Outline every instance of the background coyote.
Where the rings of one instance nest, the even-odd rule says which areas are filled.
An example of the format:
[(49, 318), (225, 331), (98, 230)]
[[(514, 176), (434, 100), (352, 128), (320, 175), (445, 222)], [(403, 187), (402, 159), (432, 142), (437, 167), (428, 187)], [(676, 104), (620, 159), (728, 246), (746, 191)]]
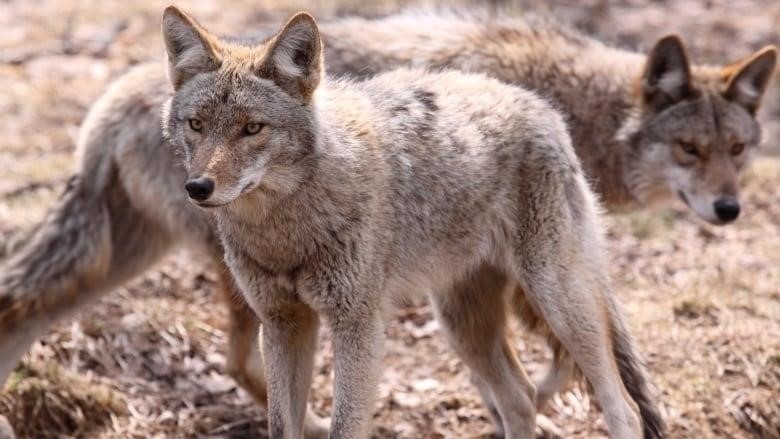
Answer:
[(329, 67), (329, 73), (365, 76), (400, 66), (416, 65), (434, 68), (450, 68), (487, 73), (509, 83), (523, 85), (552, 98), (566, 114), (577, 153), (603, 200), (612, 208), (644, 205), (679, 197), (702, 218), (714, 224), (725, 224), (739, 217), (738, 176), (760, 141), (760, 130), (754, 116), (775, 69), (777, 49), (770, 45), (729, 66), (691, 65), (681, 40), (675, 35), (660, 39), (646, 56), (613, 48), (561, 25), (537, 17), (484, 19), (464, 14), (406, 13), (375, 20), (356, 18), (340, 20), (325, 29), (326, 43), (335, 61)]
[[(628, 256), (623, 260), (618, 260), (612, 270), (625, 282), (631, 282), (631, 290), (638, 291), (632, 299), (632, 304), (640, 303), (644, 304), (641, 308), (642, 312), (638, 314), (639, 305), (632, 305), (630, 309), (634, 315), (639, 317), (640, 322), (654, 322), (666, 314), (670, 315), (674, 312), (674, 320), (671, 324), (676, 328), (677, 333), (684, 337), (689, 328), (692, 332), (695, 326), (697, 331), (703, 331), (715, 340), (721, 340), (729, 334), (750, 334), (752, 330), (748, 323), (759, 317), (761, 313), (771, 311), (772, 305), (762, 305), (763, 298), (770, 297), (772, 292), (770, 287), (775, 271), (762, 269), (765, 263), (770, 262), (772, 253), (763, 256), (761, 252), (768, 251), (773, 247), (771, 236), (777, 235), (772, 233), (766, 233), (767, 224), (771, 228), (774, 221), (766, 221), (773, 216), (772, 211), (774, 203), (767, 202), (765, 198), (765, 190), (761, 186), (770, 187), (774, 185), (771, 179), (767, 180), (769, 175), (776, 175), (771, 166), (773, 162), (762, 159), (759, 164), (758, 171), (762, 173), (758, 177), (754, 174), (748, 182), (752, 189), (748, 194), (749, 198), (748, 207), (753, 207), (749, 215), (740, 221), (747, 221), (736, 230), (714, 230), (681, 220), (682, 216), (664, 215), (656, 219), (648, 215), (639, 214), (628, 217), (611, 219), (610, 224), (619, 232), (610, 236), (614, 239), (612, 245), (623, 254)], [(54, 347), (53, 354), (61, 358), (70, 358), (72, 362), (70, 367), (77, 369), (85, 367), (95, 367), (89, 365), (100, 364), (98, 371), (106, 380), (117, 374), (119, 370), (130, 376), (146, 377), (155, 380), (158, 373), (179, 373), (202, 377), (204, 380), (192, 379), (196, 382), (207, 382), (210, 375), (218, 374), (218, 370), (211, 367), (203, 369), (181, 369), (182, 366), (191, 367), (190, 363), (184, 362), (176, 362), (169, 364), (161, 361), (168, 361), (167, 356), (162, 359), (152, 356), (141, 356), (138, 361), (118, 360), (114, 364), (112, 357), (99, 356), (92, 346), (95, 342), (99, 347), (103, 342), (112, 345), (126, 342), (121, 340), (130, 340), (136, 348), (147, 344), (147, 340), (154, 340), (160, 327), (167, 331), (173, 331), (164, 339), (169, 341), (182, 339), (181, 333), (177, 328), (179, 317), (169, 317), (162, 319), (158, 324), (156, 313), (164, 310), (179, 309), (180, 305), (171, 301), (168, 297), (181, 299), (182, 307), (190, 303), (201, 304), (206, 300), (204, 296), (212, 289), (212, 275), (208, 274), (205, 279), (195, 275), (201, 271), (195, 267), (202, 266), (202, 262), (190, 268), (192, 261), (188, 258), (173, 262), (173, 267), (170, 263), (166, 272), (161, 281), (158, 273), (154, 274), (144, 282), (134, 284), (129, 291), (123, 289), (118, 296), (114, 296), (97, 309), (95, 313), (91, 313), (89, 319), (83, 322), (81, 326), (67, 326), (64, 332), (60, 331), (55, 333), (54, 338), (48, 337), (49, 343), (44, 349), (36, 346), (34, 359), (48, 358), (52, 355), (50, 346)], [(40, 53), (31, 58), (25, 58), (23, 52), (20, 56), (20, 61), (11, 61), (21, 63), (10, 66), (4, 71), (4, 75), (21, 69), (32, 74), (24, 80), (34, 84), (39, 84), (34, 91), (40, 93), (54, 89), (46, 86), (50, 80), (52, 84), (63, 84), (54, 95), (49, 95), (55, 99), (59, 99), (62, 104), (58, 108), (75, 108), (73, 112), (61, 113), (55, 116), (48, 110), (58, 107), (56, 101), (43, 107), (36, 107), (34, 111), (22, 111), (6, 119), (6, 122), (25, 124), (26, 115), (37, 113), (41, 115), (39, 122), (34, 125), (30, 125), (25, 135), (26, 143), (24, 148), (17, 149), (13, 148), (17, 143), (16, 129), (6, 130), (10, 135), (6, 136), (4, 142), (6, 150), (14, 160), (6, 162), (14, 165), (8, 168), (3, 182), (4, 198), (10, 201), (3, 207), (9, 209), (0, 213), (7, 215), (10, 211), (14, 216), (5, 216), (6, 220), (2, 226), (5, 231), (19, 223), (20, 219), (26, 217), (19, 214), (31, 215), (27, 218), (34, 218), (37, 206), (47, 205), (37, 201), (51, 193), (47, 188), (50, 181), (56, 181), (57, 176), (67, 172), (67, 166), (60, 166), (60, 169), (54, 169), (43, 177), (36, 177), (32, 174), (26, 174), (33, 171), (38, 172), (39, 166), (46, 166), (63, 163), (63, 159), (57, 157), (65, 157), (67, 150), (55, 149), (55, 154), (46, 156), (55, 158), (41, 162), (36, 158), (34, 163), (42, 163), (34, 168), (25, 165), (24, 157), (34, 157), (42, 151), (48, 151), (46, 144), (47, 138), (39, 134), (45, 132), (49, 139), (58, 139), (58, 135), (66, 132), (83, 114), (82, 105), (88, 103), (95, 95), (98, 88), (94, 84), (105, 80), (106, 76), (100, 68), (83, 70), (82, 77), (91, 77), (90, 87), (82, 88), (81, 83), (86, 85), (87, 81), (77, 82), (67, 69), (79, 69), (80, 62), (84, 59), (95, 59), (97, 67), (105, 68), (107, 66), (109, 70), (115, 72), (124, 65), (126, 53), (131, 55), (129, 59), (138, 58), (140, 52), (134, 50), (139, 47), (144, 48), (144, 44), (128, 44), (128, 36), (137, 36), (145, 24), (139, 24), (144, 22), (130, 15), (131, 27), (126, 29), (122, 27), (117, 28), (116, 34), (109, 33), (109, 37), (113, 35), (119, 35), (119, 39), (115, 41), (111, 52), (120, 51), (121, 55), (108, 57), (108, 61), (101, 60), (101, 55), (99, 51), (92, 52), (92, 46), (86, 46), (80, 45), (87, 41), (78, 36), (74, 37), (75, 49), (79, 55), (74, 56), (67, 54), (59, 59), (56, 54), (47, 54), (45, 45), (41, 45)], [(722, 429), (735, 428), (735, 422), (752, 422), (750, 417), (736, 417), (732, 418), (730, 413), (738, 413), (742, 410), (754, 410), (750, 413), (762, 413), (761, 403), (770, 399), (760, 397), (761, 393), (767, 390), (771, 392), (771, 388), (749, 386), (742, 389), (743, 382), (737, 378), (748, 376), (761, 377), (760, 371), (770, 363), (765, 363), (766, 351), (759, 348), (754, 349), (740, 347), (739, 351), (746, 362), (729, 363), (725, 366), (727, 370), (741, 370), (751, 364), (750, 374), (746, 375), (735, 374), (717, 375), (718, 379), (712, 378), (712, 382), (720, 383), (716, 391), (714, 386), (712, 392), (727, 392), (720, 387), (736, 389), (741, 389), (739, 393), (734, 393), (740, 397), (729, 399), (729, 405), (722, 407), (718, 404), (714, 404), (715, 410), (722, 410), (722, 415), (719, 419), (723, 419), (724, 424), (718, 424), (717, 428)], [(196, 327), (190, 329), (195, 342), (192, 348), (187, 348), (187, 343), (181, 344), (182, 350), (177, 346), (164, 344), (161, 349), (160, 344), (154, 341), (155, 350), (173, 349), (172, 359), (182, 355), (186, 357), (193, 356), (197, 359), (204, 358), (207, 354), (211, 357), (212, 341), (222, 342), (221, 333), (217, 330), (205, 330), (216, 324), (212, 317), (206, 317), (214, 314), (213, 310), (206, 306), (192, 306), (184, 315), (189, 319), (193, 319), (198, 322)], [(725, 30), (721, 33), (717, 33), (730, 27), (719, 27), (714, 34), (712, 28), (708, 28), (708, 38), (684, 38), (695, 43), (694, 53), (705, 54), (714, 61), (724, 59), (724, 53), (730, 53), (729, 58), (735, 59), (747, 53), (749, 48), (761, 47), (763, 41), (774, 41), (759, 24), (748, 26), (755, 31), (747, 44), (738, 32), (739, 38), (729, 37), (729, 45), (713, 43), (713, 46), (705, 46), (710, 41), (718, 42), (718, 35), (725, 35)], [(403, 388), (396, 385), (391, 396), (385, 396), (388, 402), (381, 412), (383, 422), (395, 429), (411, 428), (409, 422), (416, 429), (443, 428), (448, 431), (454, 428), (479, 428), (485, 421), (479, 419), (478, 415), (471, 417), (472, 421), (462, 427), (455, 427), (456, 424), (450, 423), (448, 427), (425, 427), (427, 421), (409, 411), (404, 411), (403, 407), (408, 407), (394, 401), (396, 397), (405, 404), (412, 403), (402, 399), (402, 395), (409, 393), (413, 395), (418, 392), (417, 387), (411, 388)], [(198, 403), (186, 406), (184, 413), (198, 413), (200, 414), (191, 418), (197, 427), (192, 428), (208, 428), (209, 423), (215, 422), (219, 425), (218, 416), (229, 416), (225, 414), (219, 414), (211, 409), (203, 396), (198, 396)], [(143, 142), (143, 138), (154, 139), (155, 135), (153, 127), (149, 125), (150, 129), (139, 129), (140, 135), (131, 134), (132, 127), (126, 127), (128, 130), (119, 130), (120, 133), (125, 133), (127, 137), (119, 137), (119, 144), (124, 145), (118, 149), (109, 148), (112, 152), (106, 154), (107, 158), (119, 157), (123, 160), (128, 157), (127, 151), (131, 151), (135, 140), (139, 139)], [(689, 382), (685, 376), (686, 367), (682, 365), (667, 366), (675, 357), (674, 353), (659, 355), (651, 355), (650, 361), (654, 369), (665, 374), (672, 380), (683, 380), (681, 382)], [(424, 307), (422, 310), (418, 309), (408, 310), (402, 313), (404, 323), (399, 327), (401, 332), (391, 340), (395, 343), (403, 344), (410, 343), (410, 335), (403, 335), (409, 325), (422, 325), (421, 328), (427, 328), (424, 324), (428, 314)], [(602, 17), (610, 17), (609, 12), (605, 15), (601, 11), (598, 19), (591, 21), (588, 25), (598, 30), (600, 26), (610, 26), (609, 31), (613, 29), (626, 29), (633, 17), (640, 13), (622, 9), (618, 6), (608, 9), (616, 17), (620, 17), (620, 21), (616, 24), (608, 24), (609, 20)], [(712, 345), (703, 346), (691, 345), (685, 349), (690, 352), (702, 349), (706, 350), (697, 357), (706, 358), (712, 361), (703, 361), (696, 363), (698, 374), (702, 369), (707, 373), (715, 374), (717, 365), (724, 364), (722, 359), (731, 358), (724, 354), (714, 359), (710, 358)], [(702, 416), (701, 412), (694, 409), (687, 411), (681, 405), (692, 393), (684, 386), (677, 384), (674, 389), (679, 389), (671, 396), (671, 400), (676, 402), (677, 410), (683, 410), (686, 419), (698, 419), (697, 416)], [(547, 413), (553, 416), (559, 416), (558, 413), (571, 413), (571, 409), (576, 413), (586, 407), (586, 401), (570, 399), (554, 400), (554, 410)], [(155, 106), (155, 101), (147, 96), (142, 99), (140, 105), (129, 107), (131, 117), (121, 121), (114, 121), (104, 126), (116, 128), (120, 122), (132, 125), (132, 117), (138, 116), (142, 120), (144, 111), (149, 111), (147, 105)], [(242, 26), (236, 28), (253, 29), (252, 23), (258, 20), (257, 15), (244, 15), (237, 17), (228, 12), (224, 14), (216, 14), (213, 19), (220, 19), (224, 23), (237, 23)], [(172, 212), (165, 213), (158, 218), (154, 214), (141, 216), (141, 224), (147, 224), (148, 216), (156, 220), (162, 218), (171, 220), (177, 233), (185, 233), (184, 224), (191, 225), (184, 209), (181, 220), (171, 216)], [(667, 26), (672, 27), (675, 19), (688, 16), (685, 11), (676, 10), (662, 17), (673, 17), (670, 25), (665, 18), (661, 25), (654, 24), (653, 20), (644, 20), (643, 23), (650, 23), (651, 28), (656, 25), (655, 30), (646, 30), (647, 37), (659, 34), (660, 30), (666, 31)], [(153, 411), (162, 410), (170, 406), (168, 402), (174, 403), (173, 399), (167, 401), (165, 394), (156, 394), (154, 389), (161, 384), (159, 380), (151, 383), (150, 391), (143, 393), (146, 395), (144, 401), (151, 398), (161, 398), (155, 400)], [(420, 369), (420, 380), (429, 375), (419, 368), (405, 368), (400, 359), (393, 360), (393, 355), (389, 354), (396, 367), (391, 369), (391, 373), (397, 371), (405, 375), (415, 375), (416, 371)], [(645, 332), (639, 335), (645, 339), (645, 343), (653, 347), (656, 339), (661, 339), (661, 335), (654, 335), (657, 328), (668, 324), (661, 325), (653, 323), (645, 327)], [(709, 17), (716, 15), (712, 14), (699, 11), (697, 16), (695, 31), (702, 34), (710, 22)], [(422, 338), (414, 338), (414, 345), (419, 350), (438, 350), (437, 344), (431, 342), (429, 338), (423, 335)], [(120, 417), (120, 419), (134, 419), (135, 425), (144, 425), (148, 428), (161, 428), (164, 424), (149, 418), (130, 418)], [(156, 166), (164, 166), (162, 158), (158, 158), (152, 163), (139, 163), (135, 166), (131, 157), (127, 163), (131, 163), (128, 167), (137, 166), (141, 169), (152, 169)], [(743, 13), (731, 14), (732, 18), (740, 17), (732, 21), (737, 30), (749, 28), (743, 25), (740, 29), (740, 23), (744, 23), (749, 11), (743, 11)], [(110, 17), (114, 16), (125, 19), (128, 14), (118, 14), (119, 11), (110, 11), (100, 8), (95, 9), (99, 17)], [(535, 348), (531, 344), (525, 351), (532, 359), (539, 359), (544, 351)], [(135, 205), (128, 205), (123, 199), (120, 191), (117, 204), (128, 209), (130, 216), (134, 218)], [(666, 242), (673, 241), (675, 236), (684, 237), (693, 241), (681, 242), (674, 244), (674, 252), (666, 250), (670, 244), (662, 244)], [(743, 253), (739, 250), (741, 245), (751, 245), (752, 251), (749, 258), (747, 253)], [(720, 401), (730, 395), (714, 393), (706, 393), (716, 400)], [(438, 403), (445, 404), (442, 400), (447, 393), (440, 394), (443, 396), (435, 397), (439, 393), (434, 393), (433, 405)], [(62, 74), (56, 77), (50, 74), (36, 76), (36, 71), (55, 72), (62, 72)], [(94, 29), (105, 29), (101, 27), (80, 31), (84, 35), (98, 35)], [(151, 204), (157, 207), (164, 207), (168, 203), (162, 203), (150, 197)], [(129, 393), (124, 393), (125, 397), (133, 399), (135, 404), (145, 404)], [(319, 408), (323, 408), (322, 404), (326, 404), (320, 395), (314, 399)], [(54, 10), (61, 8), (66, 11), (69, 6), (62, 4), (51, 6), (49, 9)], [(678, 423), (675, 428), (681, 429), (694, 428), (688, 423), (682, 424)], [(121, 181), (129, 176), (128, 172), (122, 171), (119, 178), (111, 181)], [(654, 274), (662, 272), (675, 273), (675, 276), (659, 277)], [(22, 109), (31, 104), (35, 101), (18, 101)], [(134, 79), (138, 85), (148, 86), (140, 76)], [(48, 62), (54, 63), (53, 67), (42, 70), (37, 70)], [(760, 281), (750, 281), (754, 273), (760, 272)], [(121, 320), (110, 317), (119, 313), (124, 314), (127, 318)], [(127, 387), (121, 387), (125, 384), (116, 383), (114, 387), (122, 389), (122, 392), (128, 392)], [(750, 302), (745, 302), (744, 297), (739, 291), (743, 291), (750, 296)], [(241, 403), (242, 399), (231, 393), (234, 403)], [(143, 262), (140, 266), (148, 266), (151, 262), (145, 258), (141, 258)], [(142, 188), (133, 195), (143, 194), (144, 186), (140, 184), (136, 188)], [(17, 175), (33, 176), (19, 182)], [(447, 357), (447, 350), (437, 353), (438, 357)], [(721, 342), (714, 345), (721, 346), (736, 346), (732, 344)], [(234, 410), (230, 416), (240, 416), (241, 411)], [(157, 240), (161, 247), (167, 245), (166, 240)], [(750, 286), (749, 290), (744, 290), (744, 283), (746, 279)], [(244, 403), (244, 413), (248, 412), (251, 406)], [(750, 309), (756, 309), (761, 310), (758, 315), (751, 313)], [(745, 335), (745, 340), (755, 340), (759, 338)], [(246, 424), (239, 422), (235, 428), (245, 428)], [(13, 83), (24, 84), (21, 80), (12, 78)], [(8, 403), (16, 403), (22, 399), (9, 399)], [(467, 387), (462, 387), (462, 394), (468, 395)], [(676, 224), (674, 229), (668, 229), (667, 225), (672, 223)], [(732, 321), (739, 321), (739, 326), (730, 326)], [(133, 386), (139, 386), (142, 380), (135, 380)], [(121, 356), (122, 351), (114, 349), (115, 355)], [(116, 139), (112, 138), (108, 145), (115, 145)], [(762, 238), (758, 238), (756, 234), (763, 229)], [(695, 259), (689, 256), (693, 251), (697, 252)], [(740, 318), (736, 320), (731, 318), (733, 312)], [(47, 314), (42, 321), (47, 322), (51, 320)], [(748, 396), (752, 402), (747, 403), (742, 400)], [(444, 418), (440, 421), (437, 417), (435, 422), (450, 422)], [(450, 373), (461, 374), (460, 370), (454, 369)], [(156, 37), (156, 27), (149, 32)], [(159, 9), (154, 9), (151, 13), (155, 17)], [(764, 382), (771, 376), (765, 376), (759, 380)], [(159, 85), (164, 86), (164, 81), (159, 77)], [(52, 32), (60, 28), (57, 26), (51, 26)], [(128, 263), (125, 268), (129, 269), (134, 266)], [(632, 263), (632, 268), (627, 268), (626, 263)], [(194, 232), (198, 229), (194, 227), (188, 231)], [(149, 375), (144, 371), (151, 371), (155, 374)], [(30, 181), (33, 183), (27, 187), (26, 181)], [(414, 334), (426, 334), (415, 330)], [(698, 402), (701, 397), (700, 392), (696, 399)], [(641, 243), (640, 247), (635, 245), (636, 241)], [(404, 349), (393, 349), (403, 353)], [(80, 18), (80, 20), (89, 20), (92, 18)], [(177, 380), (178, 386), (184, 380)], [(129, 322), (139, 322), (129, 326)], [(423, 399), (425, 404), (429, 404), (427, 399)], [(221, 388), (212, 386), (211, 390)], [(455, 408), (451, 411), (446, 413), (455, 413)], [(106, 19), (106, 23), (111, 23), (110, 19)], [(21, 91), (27, 90), (24, 88), (17, 88)], [(26, 398), (32, 402), (35, 398)], [(458, 386), (457, 379), (453, 385)], [(566, 418), (570, 415), (559, 415)], [(41, 127), (49, 127), (43, 131)], [(189, 323), (185, 322), (185, 326), (189, 327)], [(742, 346), (750, 346), (744, 342)], [(467, 410), (464, 406), (460, 411)], [(68, 15), (68, 13), (62, 13), (59, 15)], [(95, 138), (97, 143), (101, 138)], [(667, 297), (662, 297), (664, 291)], [(31, 373), (23, 371), (28, 369), (22, 369), (23, 373)], [(447, 379), (448, 384), (453, 380)], [(59, 62), (62, 58), (66, 62)], [(34, 144), (34, 148), (27, 147)], [(21, 387), (16, 391), (23, 391)], [(753, 11), (761, 8), (752, 8)], [(206, 15), (213, 14), (207, 11)], [(148, 56), (146, 53), (139, 56)], [(143, 300), (134, 300), (139, 297)], [(478, 414), (479, 410), (472, 411)], [(399, 422), (404, 419), (408, 422)], [(14, 95), (7, 96), (12, 99)], [(731, 304), (736, 305), (730, 309)], [(644, 47), (650, 47), (650, 43)], [(16, 51), (12, 56), (16, 57)], [(62, 236), (68, 236), (64, 232)], [(205, 413), (207, 409), (212, 411)], [(144, 180), (138, 179), (139, 183)], [(86, 212), (84, 209), (79, 212)], [(152, 237), (157, 236), (151, 233)], [(225, 399), (221, 398), (220, 403)], [(7, 52), (10, 57), (11, 52)], [(46, 121), (56, 121), (51, 123)], [(660, 287), (660, 291), (655, 290)], [(164, 295), (159, 295), (161, 291)], [(180, 412), (177, 408), (176, 413)], [(739, 294), (731, 294), (735, 292)]]

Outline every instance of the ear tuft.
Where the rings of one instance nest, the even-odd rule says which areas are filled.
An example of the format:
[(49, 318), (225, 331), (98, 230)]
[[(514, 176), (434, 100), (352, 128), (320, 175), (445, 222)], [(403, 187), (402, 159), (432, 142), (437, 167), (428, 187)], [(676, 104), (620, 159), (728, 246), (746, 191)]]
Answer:
[(777, 48), (773, 46), (767, 46), (757, 52), (741, 63), (729, 77), (724, 96), (746, 108), (751, 114), (755, 113), (759, 107), (762, 98), (774, 73), (777, 62)]
[(645, 101), (652, 106), (660, 110), (667, 106), (689, 97), (692, 93), (690, 67), (683, 43), (678, 35), (668, 35), (659, 40), (649, 54), (642, 80), (642, 88)]
[(197, 74), (202, 72), (214, 70), (219, 67), (219, 59), (210, 40), (208, 33), (189, 16), (174, 6), (168, 6), (163, 13), (162, 29), (168, 61), (169, 78), (175, 89)]
[(309, 14), (305, 12), (300, 12), (289, 20), (285, 26), (273, 39), (267, 56), (259, 70), (259, 75), (271, 79), (293, 96), (300, 98), (305, 101), (309, 99), (319, 83), (323, 73), (322, 46), (320, 35), (315, 19)]

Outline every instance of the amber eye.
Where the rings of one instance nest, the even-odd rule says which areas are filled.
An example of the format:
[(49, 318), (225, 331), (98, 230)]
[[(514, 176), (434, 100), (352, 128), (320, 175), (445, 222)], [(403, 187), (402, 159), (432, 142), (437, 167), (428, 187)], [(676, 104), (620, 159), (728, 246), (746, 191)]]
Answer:
[(689, 142), (682, 141), (678, 141), (678, 144), (681, 149), (686, 153), (690, 155), (697, 156), (699, 155), (698, 151), (693, 143)]
[(737, 156), (735, 155), (739, 155), (744, 151), (745, 145), (745, 144), (741, 142), (740, 142), (733, 144), (731, 148), (731, 154)]
[(194, 131), (199, 132), (202, 130), (202, 123), (203, 122), (198, 119), (192, 118), (188, 120), (189, 127)]
[(246, 125), (244, 130), (246, 135), (254, 135), (258, 133), (262, 130), (263, 126), (262, 124), (254, 122), (253, 122)]

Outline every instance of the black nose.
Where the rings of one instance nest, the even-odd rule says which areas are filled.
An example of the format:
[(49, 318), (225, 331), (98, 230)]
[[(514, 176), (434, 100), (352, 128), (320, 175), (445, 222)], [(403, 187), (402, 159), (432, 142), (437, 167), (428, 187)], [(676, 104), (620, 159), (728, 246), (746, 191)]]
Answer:
[(714, 210), (717, 216), (721, 221), (730, 222), (734, 220), (739, 216), (740, 210), (740, 205), (736, 198), (732, 196), (726, 196), (716, 200), (714, 203)]
[(207, 177), (201, 177), (187, 180), (185, 188), (188, 193), (190, 198), (197, 201), (205, 201), (210, 197), (214, 189), (214, 181)]

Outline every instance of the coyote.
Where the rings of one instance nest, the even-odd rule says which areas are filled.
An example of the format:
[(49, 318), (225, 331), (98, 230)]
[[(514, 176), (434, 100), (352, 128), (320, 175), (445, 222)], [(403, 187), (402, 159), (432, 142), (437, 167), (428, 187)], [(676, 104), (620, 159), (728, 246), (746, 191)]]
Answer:
[(673, 34), (660, 39), (646, 57), (637, 53), (613, 48), (543, 17), (475, 19), (473, 15), (453, 13), (415, 13), (398, 14), (379, 19), (344, 18), (323, 29), (330, 74), (368, 76), (399, 66), (444, 67), (486, 73), (501, 80), (535, 90), (554, 101), (569, 123), (575, 149), (602, 200), (612, 209), (654, 204), (679, 198), (701, 218), (713, 224), (727, 224), (739, 216), (738, 177), (760, 140), (760, 128), (754, 117), (775, 68), (778, 49), (769, 45), (739, 62), (722, 67), (691, 65), (681, 39)]
[[(574, 151), (563, 119), (546, 101), (532, 93), (477, 74), (400, 69), (362, 82), (325, 78), (322, 44), (315, 20), (305, 12), (293, 16), (279, 33), (258, 45), (242, 45), (218, 39), (177, 8), (169, 6), (163, 15), (163, 32), (169, 61), (168, 74), (176, 93), (163, 107), (163, 131), (176, 150), (181, 151), (188, 177), (184, 188), (192, 203), (213, 213), (228, 265), (244, 297), (263, 322), (263, 350), (266, 355), (269, 430), (272, 437), (301, 437), (320, 318), (331, 326), (334, 350), (334, 399), (330, 435), (335, 438), (366, 437), (381, 357), (387, 306), (412, 291), (427, 291), (452, 346), (490, 392), (508, 437), (534, 437), (536, 392), (508, 343), (504, 319), (510, 299), (516, 312), (531, 312), (566, 349), (593, 388), (613, 437), (642, 437), (639, 402), (646, 403), (648, 394), (635, 401), (626, 386), (645, 380), (621, 316), (609, 291), (597, 205)], [(455, 280), (466, 278), (477, 268), (501, 276), (499, 288), (462, 294), (452, 288)]]
[[(686, 154), (685, 149), (735, 146), (727, 140), (738, 135), (750, 138), (733, 161), (742, 163), (752, 150), (758, 129), (753, 116), (772, 73), (776, 50), (767, 48), (725, 68), (689, 65), (682, 43), (673, 36), (661, 40), (648, 56), (612, 48), (551, 22), (528, 18), (488, 18), (448, 14), (405, 14), (374, 21), (357, 18), (339, 19), (320, 25), (330, 72), (366, 76), (400, 65), (450, 66), (485, 73), (535, 90), (556, 100), (558, 108), (566, 113), (576, 150), (591, 181), (609, 210), (632, 209), (676, 192), (668, 181), (682, 182), (715, 192), (722, 176), (734, 175), (736, 169), (719, 153), (715, 161)], [(147, 270), (172, 248), (183, 245), (211, 256), (217, 269), (220, 290), (231, 310), (227, 371), (261, 404), (266, 405), (266, 389), (257, 342), (258, 320), (236, 291), (209, 215), (191, 205), (181, 190), (187, 174), (159, 130), (159, 110), (171, 91), (161, 64), (153, 63), (138, 66), (114, 83), (89, 111), (78, 138), (78, 171), (31, 240), (0, 268), (0, 381), (5, 380), (32, 341), (44, 334), (51, 323), (71, 316), (94, 300)], [(573, 365), (555, 343), (557, 368), (537, 389), (539, 404), (567, 381)], [(488, 269), (456, 283), (454, 290), (482, 290), (501, 283)], [(311, 437), (328, 435), (321, 421), (312, 414), (307, 420)], [(393, 45), (377, 44), (365, 35), (378, 35), (388, 25)], [(687, 94), (662, 94), (687, 79)], [(673, 142), (679, 135), (692, 136), (699, 144)], [(718, 130), (706, 130), (719, 119)], [(481, 387), (483, 396), (490, 402), (490, 393)], [(434, 19), (436, 26), (420, 25)]]

